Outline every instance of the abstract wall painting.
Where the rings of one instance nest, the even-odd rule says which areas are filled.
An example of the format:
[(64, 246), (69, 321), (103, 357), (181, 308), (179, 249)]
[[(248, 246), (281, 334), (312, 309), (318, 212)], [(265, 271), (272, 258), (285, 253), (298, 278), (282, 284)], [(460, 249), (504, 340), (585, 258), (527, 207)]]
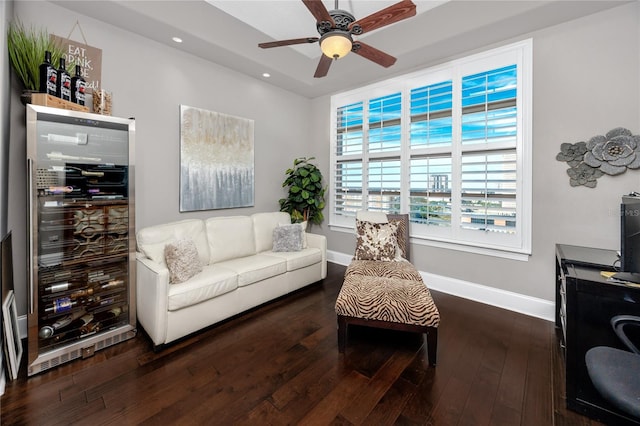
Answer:
[(254, 206), (254, 120), (232, 116), (180, 104), (180, 212), (245, 207)]

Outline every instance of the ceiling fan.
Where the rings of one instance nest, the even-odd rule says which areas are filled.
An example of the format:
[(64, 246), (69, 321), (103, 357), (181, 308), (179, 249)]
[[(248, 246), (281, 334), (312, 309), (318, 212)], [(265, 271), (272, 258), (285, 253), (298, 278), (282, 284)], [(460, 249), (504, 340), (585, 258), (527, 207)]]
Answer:
[(410, 0), (403, 0), (386, 8), (380, 10), (364, 18), (358, 20), (349, 12), (338, 9), (338, 0), (335, 0), (335, 10), (328, 11), (321, 0), (301, 0), (317, 21), (316, 26), (320, 37), (312, 37), (292, 39), (261, 43), (257, 46), (264, 48), (269, 48), (299, 44), (319, 42), (323, 54), (320, 59), (314, 77), (318, 78), (326, 76), (330, 67), (332, 60), (336, 60), (344, 56), (351, 51), (384, 67), (389, 67), (396, 62), (396, 58), (360, 41), (354, 41), (352, 36), (365, 33), (416, 15), (416, 5)]

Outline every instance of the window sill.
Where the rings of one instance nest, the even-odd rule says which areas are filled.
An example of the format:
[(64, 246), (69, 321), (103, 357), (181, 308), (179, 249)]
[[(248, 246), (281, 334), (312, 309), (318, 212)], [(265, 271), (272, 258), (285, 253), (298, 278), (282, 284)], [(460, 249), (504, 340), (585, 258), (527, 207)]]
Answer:
[[(409, 241), (413, 244), (466, 252), (476, 254), (502, 258), (511, 260), (524, 261), (528, 261), (530, 256), (530, 252), (504, 249), (498, 249), (489, 247), (485, 247), (435, 240), (412, 236)], [(330, 225), (329, 228), (332, 231), (355, 234), (355, 231), (353, 227), (337, 225)]]

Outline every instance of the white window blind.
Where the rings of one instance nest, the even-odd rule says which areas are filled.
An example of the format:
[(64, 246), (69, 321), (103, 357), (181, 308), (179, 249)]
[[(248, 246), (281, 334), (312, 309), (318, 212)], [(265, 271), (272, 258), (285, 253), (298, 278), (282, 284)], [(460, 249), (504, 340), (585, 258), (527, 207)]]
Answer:
[(400, 171), (401, 165), (400, 158), (396, 159), (370, 160), (368, 164), (368, 189), (367, 210), (383, 211), (389, 213), (400, 213), (400, 201), (401, 175)]
[(331, 164), (333, 195), (330, 216), (331, 225), (353, 227), (355, 211), (363, 209), (409, 214), (411, 236), (415, 242), (428, 241), (524, 253), (530, 252), (531, 152), (530, 118), (531, 114), (531, 40), (470, 57), (332, 97), (333, 144)]
[(410, 184), (409, 213), (413, 222), (429, 225), (451, 227), (452, 162), (451, 157), (413, 157), (410, 161)]

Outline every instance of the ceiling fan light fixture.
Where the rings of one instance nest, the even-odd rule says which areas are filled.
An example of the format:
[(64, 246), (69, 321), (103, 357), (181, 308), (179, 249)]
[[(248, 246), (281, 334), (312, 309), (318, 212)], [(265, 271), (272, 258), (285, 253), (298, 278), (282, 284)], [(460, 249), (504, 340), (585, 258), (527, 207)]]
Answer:
[(349, 32), (343, 31), (336, 30), (325, 33), (320, 39), (320, 46), (323, 54), (332, 59), (338, 59), (343, 57), (351, 51), (353, 45), (353, 41)]

